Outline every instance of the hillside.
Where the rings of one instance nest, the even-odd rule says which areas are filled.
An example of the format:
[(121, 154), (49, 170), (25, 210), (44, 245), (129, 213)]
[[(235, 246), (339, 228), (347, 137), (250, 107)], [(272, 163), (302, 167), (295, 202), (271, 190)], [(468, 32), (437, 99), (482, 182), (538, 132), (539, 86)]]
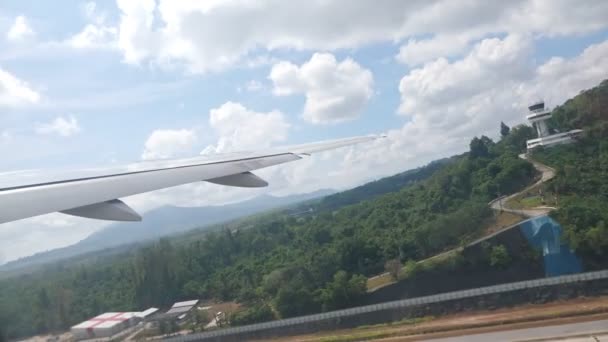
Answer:
[[(353, 203), (336, 209), (330, 200), (314, 214), (297, 217), (280, 212), (245, 222), (178, 243), (163, 239), (153, 245), (76, 267), (49, 270), (0, 282), (0, 319), (11, 338), (60, 329), (101, 311), (142, 309), (150, 306), (163, 307), (176, 300), (194, 298), (237, 301), (247, 308), (230, 318), (235, 325), (337, 309), (362, 303), (366, 300), (366, 277), (383, 271), (388, 260), (408, 261), (405, 268), (415, 269), (413, 261), (423, 259), (470, 241), (479, 236), (493, 217), (487, 202), (502, 194), (510, 194), (525, 188), (537, 176), (533, 165), (517, 157), (534, 131), (528, 126), (514, 127), (497, 142), (483, 136), (472, 138), (468, 152), (452, 158), (425, 177), (407, 182), (399, 191), (375, 195), (364, 201), (335, 197), (336, 202)], [(574, 238), (585, 235), (589, 251), (604, 253), (604, 244), (590, 244), (605, 237), (605, 178), (603, 156), (605, 118), (590, 107), (568, 105), (590, 95), (589, 103), (602, 103), (606, 92), (593, 89), (564, 104), (567, 121), (556, 114), (556, 128), (561, 124), (583, 124), (589, 133), (579, 145), (559, 147), (565, 151), (574, 149), (566, 161), (548, 151), (538, 151), (538, 158), (558, 169), (558, 175), (548, 186), (562, 182), (571, 162), (576, 161), (584, 177), (572, 175), (563, 188), (556, 184), (564, 203), (555, 214)], [(480, 254), (491, 256), (483, 267), (500, 279), (500, 269), (511, 261), (504, 248), (480, 246)], [(466, 256), (456, 256), (445, 261), (448, 268), (459, 264)], [(582, 190), (597, 203), (587, 203), (576, 194)], [(572, 211), (582, 206), (587, 210), (578, 216)], [(426, 283), (426, 291), (433, 292), (433, 283)], [(521, 265), (525, 268), (527, 256), (521, 255)], [(605, 89), (605, 82), (598, 88)]]

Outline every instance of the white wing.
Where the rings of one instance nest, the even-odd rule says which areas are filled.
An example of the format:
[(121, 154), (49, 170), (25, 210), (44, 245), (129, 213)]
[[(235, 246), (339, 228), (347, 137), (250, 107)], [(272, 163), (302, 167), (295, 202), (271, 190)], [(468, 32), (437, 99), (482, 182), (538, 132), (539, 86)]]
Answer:
[(350, 145), (375, 139), (376, 137), (368, 136), (320, 142), (261, 152), (249, 152), (203, 156), (185, 159), (143, 162), (120, 167), (54, 172), (39, 170), (0, 173), (0, 223), (7, 222), (57, 211), (72, 215), (99, 219), (123, 221), (138, 221), (142, 218), (118, 198), (198, 181), (206, 181), (229, 186), (252, 187), (267, 186), (266, 182), (249, 171), (301, 159), (303, 155)]

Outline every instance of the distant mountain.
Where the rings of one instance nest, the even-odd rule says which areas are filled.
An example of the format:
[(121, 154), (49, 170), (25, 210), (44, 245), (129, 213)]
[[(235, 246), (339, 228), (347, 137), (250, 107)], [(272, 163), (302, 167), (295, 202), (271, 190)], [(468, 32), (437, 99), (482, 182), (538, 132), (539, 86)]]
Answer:
[(112, 224), (91, 235), (75, 244), (69, 246), (35, 254), (0, 266), (0, 272), (10, 271), (60, 260), (87, 253), (123, 245), (143, 242), (174, 234), (184, 232), (196, 228), (202, 228), (259, 213), (269, 210), (287, 206), (326, 196), (335, 192), (331, 190), (320, 190), (312, 193), (281, 197), (264, 195), (242, 202), (222, 206), (188, 207), (163, 206), (145, 213), (143, 222), (124, 222)]

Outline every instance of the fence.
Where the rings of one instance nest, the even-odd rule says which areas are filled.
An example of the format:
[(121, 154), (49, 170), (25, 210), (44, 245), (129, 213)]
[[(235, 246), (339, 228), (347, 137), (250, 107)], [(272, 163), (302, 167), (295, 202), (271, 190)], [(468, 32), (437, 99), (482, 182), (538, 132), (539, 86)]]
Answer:
[(348, 317), (377, 312), (407, 308), (447, 301), (463, 299), (486, 295), (498, 294), (521, 290), (598, 280), (608, 279), (608, 270), (599, 271), (517, 282), (446, 293), (369, 305), (329, 312), (261, 323), (246, 326), (236, 327), (169, 338), (169, 341), (179, 342), (209, 340), (258, 332), (280, 328), (288, 330), (292, 327), (311, 323), (343, 319)]

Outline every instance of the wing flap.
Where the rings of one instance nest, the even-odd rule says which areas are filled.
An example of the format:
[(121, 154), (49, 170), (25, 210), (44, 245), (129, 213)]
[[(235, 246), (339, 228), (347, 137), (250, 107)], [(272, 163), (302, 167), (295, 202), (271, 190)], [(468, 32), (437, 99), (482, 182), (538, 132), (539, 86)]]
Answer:
[(102, 202), (61, 211), (61, 213), (70, 215), (95, 219), (117, 221), (141, 221), (142, 217), (130, 207), (120, 200), (115, 199), (108, 201)]
[(205, 180), (208, 182), (216, 184), (229, 186), (251, 188), (265, 187), (269, 185), (267, 182), (261, 178), (250, 172), (246, 172), (238, 174), (230, 175), (212, 179)]

